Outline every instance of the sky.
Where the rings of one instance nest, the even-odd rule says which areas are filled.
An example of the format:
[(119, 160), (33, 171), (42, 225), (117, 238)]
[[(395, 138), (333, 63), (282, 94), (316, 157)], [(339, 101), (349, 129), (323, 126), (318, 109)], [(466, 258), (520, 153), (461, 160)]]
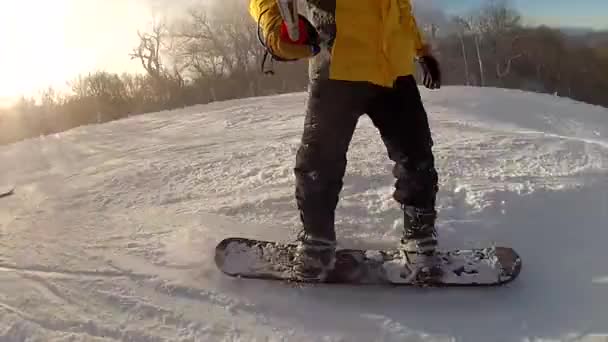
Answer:
[[(131, 71), (141, 71), (138, 63), (127, 56), (138, 43), (137, 30), (148, 28), (154, 16), (177, 12), (193, 2), (201, 3), (208, 0), (0, 0), (0, 106), (7, 105), (20, 95), (35, 96), (44, 88), (51, 86), (68, 91), (67, 81), (72, 80), (79, 74), (100, 70), (115, 72)], [(581, 0), (577, 1), (555, 0), (513, 0), (514, 3), (533, 24), (544, 23), (556, 26), (589, 26), (597, 28), (608, 28), (608, 0)], [(478, 4), (480, 0), (416, 0), (452, 12), (463, 11)]]
[(130, 59), (129, 54), (138, 44), (137, 30), (147, 30), (156, 14), (174, 11), (174, 6), (186, 4), (187, 0), (0, 0), (0, 106), (7, 106), (20, 95), (35, 96), (43, 89), (52, 86), (65, 91), (69, 89), (67, 82), (73, 80), (77, 75), (99, 70), (116, 72), (129, 71), (140, 71), (140, 64)]

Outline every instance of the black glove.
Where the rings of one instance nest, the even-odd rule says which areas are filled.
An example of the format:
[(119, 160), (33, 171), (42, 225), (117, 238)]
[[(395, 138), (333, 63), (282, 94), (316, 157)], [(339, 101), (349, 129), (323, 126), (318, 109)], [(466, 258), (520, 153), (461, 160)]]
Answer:
[(431, 89), (439, 89), (441, 86), (441, 73), (438, 61), (431, 55), (426, 55), (419, 58), (418, 60), (423, 70), (423, 83), (426, 88)]

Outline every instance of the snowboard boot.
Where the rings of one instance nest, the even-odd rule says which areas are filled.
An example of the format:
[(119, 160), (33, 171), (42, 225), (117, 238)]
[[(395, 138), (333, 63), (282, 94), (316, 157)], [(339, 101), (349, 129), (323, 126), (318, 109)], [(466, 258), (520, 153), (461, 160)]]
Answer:
[(437, 240), (437, 234), (435, 226), (436, 212), (434, 209), (423, 209), (410, 206), (404, 206), (404, 229), (403, 236), (400, 242), (400, 248), (406, 261), (406, 265), (411, 271), (415, 272), (415, 276), (426, 280), (441, 276), (440, 259), (436, 256)]
[(335, 241), (317, 238), (308, 235), (304, 233), (299, 239), (295, 255), (294, 266), (294, 272), (297, 277), (303, 280), (312, 281), (324, 281), (329, 273), (333, 268), (335, 264), (335, 255), (336, 245)]

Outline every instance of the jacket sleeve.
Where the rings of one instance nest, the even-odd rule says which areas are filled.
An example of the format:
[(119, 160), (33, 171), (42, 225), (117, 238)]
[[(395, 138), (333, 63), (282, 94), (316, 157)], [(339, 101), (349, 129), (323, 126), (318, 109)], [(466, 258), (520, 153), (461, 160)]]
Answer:
[(280, 36), (282, 22), (282, 18), (278, 7), (275, 0), (250, 0), (249, 5), (249, 12), (252, 17), (261, 30), (265, 47), (271, 51), (275, 55), (287, 59), (297, 59), (309, 57), (313, 55), (311, 47), (307, 45), (289, 43), (282, 40)]
[(427, 43), (425, 41), (416, 20), (412, 5), (411, 0), (399, 0), (398, 2), (402, 12), (402, 16), (406, 18), (404, 21), (404, 25), (408, 35), (413, 41), (413, 45), (415, 52), (416, 56), (419, 57), (430, 54), (430, 50)]
[(430, 54), (430, 50), (428, 45), (425, 41), (421, 33), (415, 17), (413, 13), (410, 14), (411, 21), (409, 26), (412, 32), (416, 54), (419, 57)]

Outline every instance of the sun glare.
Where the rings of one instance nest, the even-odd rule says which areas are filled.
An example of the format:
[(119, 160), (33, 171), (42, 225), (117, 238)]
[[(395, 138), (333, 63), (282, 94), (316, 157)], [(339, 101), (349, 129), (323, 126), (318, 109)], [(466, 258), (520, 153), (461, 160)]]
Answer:
[(145, 3), (140, 1), (110, 0), (21, 0), (17, 1), (0, 1), (0, 98), (13, 98), (21, 95), (36, 96), (43, 89), (50, 86), (63, 91), (69, 90), (67, 83), (79, 74), (91, 72), (101, 69), (111, 71), (129, 71), (133, 66), (128, 57), (128, 53), (137, 43), (137, 29), (144, 29), (150, 16)]
[(17, 96), (23, 93), (30, 93), (38, 86), (45, 84), (57, 84), (62, 78), (73, 66), (72, 61), (64, 48), (66, 34), (64, 25), (67, 14), (68, 0), (45, 1), (41, 0), (22, 0), (20, 1), (4, 1), (0, 10), (0, 49), (2, 50), (0, 58), (0, 96)]

